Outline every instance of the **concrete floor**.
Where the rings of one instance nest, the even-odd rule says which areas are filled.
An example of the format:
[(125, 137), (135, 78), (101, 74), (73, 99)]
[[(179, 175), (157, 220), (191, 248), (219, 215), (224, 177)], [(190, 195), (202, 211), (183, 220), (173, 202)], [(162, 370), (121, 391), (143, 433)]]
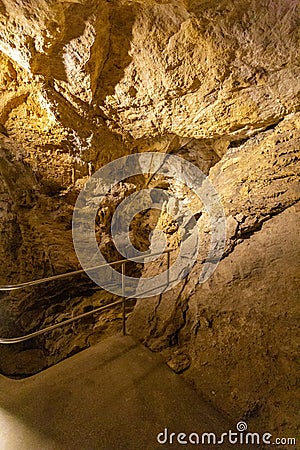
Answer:
[[(22, 380), (13, 380), (0, 376), (0, 450), (113, 450), (122, 449), (131, 450), (195, 448), (195, 445), (159, 444), (155, 438), (166, 426), (170, 432), (222, 432), (228, 430), (228, 422), (223, 420), (221, 416), (208, 405), (178, 376), (173, 373), (162, 361), (159, 355), (152, 353), (128, 337), (118, 336), (108, 339), (32, 377)], [(226, 450), (226, 445), (220, 447)]]

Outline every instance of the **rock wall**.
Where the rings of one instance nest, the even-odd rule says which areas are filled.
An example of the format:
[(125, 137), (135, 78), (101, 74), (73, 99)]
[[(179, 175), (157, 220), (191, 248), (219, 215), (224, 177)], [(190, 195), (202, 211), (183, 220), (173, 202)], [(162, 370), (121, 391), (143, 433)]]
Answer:
[[(297, 366), (297, 335), (300, 249), (297, 227), (299, 219), (299, 113), (286, 118), (272, 130), (261, 133), (238, 147), (231, 147), (221, 161), (210, 170), (210, 177), (222, 201), (227, 219), (227, 235), (224, 255), (213, 276), (202, 285), (198, 281), (202, 269), (203, 253), (206, 257), (209, 242), (202, 233), (198, 262), (186, 281), (175, 290), (156, 298), (138, 301), (133, 313), (129, 320), (130, 332), (154, 351), (161, 351), (171, 368), (177, 372), (182, 372), (209, 399), (217, 406), (236, 418), (243, 417), (262, 429), (269, 427), (276, 431), (289, 427), (294, 434), (297, 426), (296, 411), (299, 406), (295, 399)], [(203, 215), (198, 222), (201, 230), (205, 230), (209, 218)]]
[[(214, 404), (236, 418), (244, 417), (275, 429), (295, 430), (296, 404), (294, 400), (296, 362), (295, 332), (298, 243), (295, 220), (297, 216), (299, 159), (299, 0), (172, 0), (168, 1), (90, 0), (61, 1), (49, 0), (3, 0), (0, 5), (0, 171), (0, 244), (1, 283), (17, 282), (72, 270), (78, 267), (71, 240), (71, 215), (76, 196), (86, 180), (95, 170), (117, 157), (136, 152), (155, 151), (175, 154), (191, 161), (208, 174), (222, 201), (227, 220), (226, 248), (221, 262), (213, 277), (203, 285), (198, 284), (202, 261), (209, 245), (208, 218), (204, 211), (196, 211), (203, 240), (198, 261), (188, 279), (170, 294), (138, 303), (130, 319), (131, 332), (153, 350), (162, 351), (172, 369), (183, 373)], [(1, 303), (1, 332), (11, 335), (32, 330), (69, 316), (72, 310), (82, 312), (111, 300), (111, 296), (95, 292), (91, 283), (83, 278), (45, 290), (15, 294)], [(19, 347), (0, 347), (0, 369), (7, 374), (28, 374), (47, 366), (100, 339), (104, 329), (117, 330), (119, 322), (112, 321), (117, 313), (73, 327)], [(110, 256), (109, 217), (133, 182), (141, 189), (141, 180), (131, 180), (129, 185), (113, 192), (103, 206), (104, 220), (96, 224)], [(144, 246), (150, 223), (167, 228), (171, 240), (178, 241), (167, 217), (155, 218), (140, 216), (133, 229), (145, 231), (138, 241)], [(178, 185), (166, 183), (170, 192), (178, 192)], [(162, 180), (153, 179), (152, 186), (164, 184)]]
[(0, 120), (12, 138), (22, 145), (28, 153), (28, 161), (43, 178), (64, 187), (71, 186), (108, 161), (126, 153), (149, 150), (176, 151), (183, 147), (187, 156), (198, 163), (204, 150), (209, 150), (211, 160), (223, 155), (230, 142), (248, 137), (268, 127), (299, 108), (298, 0), (254, 0), (210, 2), (111, 1), (79, 0), (75, 2), (37, 1), (18, 2), (18, 7), (9, 0), (3, 0), (1, 11), (1, 75)]

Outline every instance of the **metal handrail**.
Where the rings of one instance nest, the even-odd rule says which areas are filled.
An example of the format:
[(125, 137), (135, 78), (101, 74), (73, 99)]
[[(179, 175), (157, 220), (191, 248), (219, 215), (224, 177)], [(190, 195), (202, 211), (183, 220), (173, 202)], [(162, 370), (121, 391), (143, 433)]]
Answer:
[[(67, 278), (71, 276), (75, 276), (84, 273), (90, 272), (100, 268), (127, 262), (130, 260), (126, 259), (121, 259), (123, 260), (114, 261), (109, 263), (105, 263), (89, 268), (85, 269), (81, 269), (74, 271), (56, 275), (49, 277), (30, 281), (17, 284), (9, 285), (0, 285), (0, 291), (10, 291), (22, 289), (24, 288), (41, 284), (51, 281)], [(168, 249), (160, 253), (155, 253), (150, 256), (157, 256), (163, 254), (171, 253), (175, 249)], [(140, 257), (136, 257), (134, 261), (145, 258), (141, 255)]]
[[(67, 319), (58, 323), (41, 329), (23, 336), (20, 336), (12, 338), (0, 338), (0, 344), (14, 344), (26, 341), (33, 338), (51, 331), (68, 324), (75, 322), (75, 321), (105, 310), (117, 305), (122, 304), (123, 306), (122, 312), (123, 316), (123, 334), (126, 335), (126, 314), (125, 303), (130, 300), (135, 299), (135, 296), (130, 296), (125, 298), (125, 287), (124, 283), (125, 271), (125, 263), (129, 261), (126, 259), (115, 261), (111, 263), (105, 263), (83, 271), (83, 269), (50, 277), (14, 285), (10, 285), (0, 286), (0, 291), (7, 291), (19, 289), (24, 287), (36, 285), (63, 278), (65, 278), (106, 266), (113, 265), (122, 264), (122, 299), (109, 304), (78, 315), (69, 319)], [(168, 254), (167, 263), (169, 270), (170, 262), (170, 253), (175, 249), (167, 249), (161, 253), (157, 253), (152, 255), (153, 256), (164, 254)], [(143, 292), (143, 294), (151, 293), (156, 287), (154, 288)], [(170, 280), (168, 275), (167, 287)], [(134, 259), (142, 259), (142, 256)]]
[(79, 315), (47, 327), (41, 329), (35, 332), (26, 335), (13, 338), (0, 338), (0, 344), (14, 344), (26, 341), (30, 339), (46, 333), (56, 329), (64, 325), (70, 324), (75, 321), (93, 314), (93, 313), (101, 311), (118, 304), (122, 304), (124, 301), (123, 299), (96, 309)]

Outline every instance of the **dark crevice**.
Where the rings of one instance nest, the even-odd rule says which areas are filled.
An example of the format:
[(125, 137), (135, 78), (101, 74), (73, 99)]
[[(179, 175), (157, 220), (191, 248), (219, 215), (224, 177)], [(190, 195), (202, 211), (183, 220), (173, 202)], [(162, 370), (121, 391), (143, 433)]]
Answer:
[(190, 299), (181, 299), (181, 296), (189, 282), (189, 276), (187, 276), (184, 280), (183, 284), (176, 298), (180, 300), (179, 301), (176, 305), (175, 311), (176, 309), (176, 312), (178, 307), (181, 311), (182, 315), (182, 321), (181, 323), (176, 330), (169, 338), (169, 343), (174, 342), (172, 346), (180, 344), (179, 343), (179, 335), (181, 330), (185, 327), (186, 323), (186, 318), (189, 307), (188, 300)]
[(223, 259), (233, 252), (236, 246), (241, 242), (237, 242), (241, 240), (243, 241), (251, 238), (254, 234), (262, 229), (263, 224), (296, 204), (299, 203), (299, 198), (293, 202), (285, 206), (279, 205), (275, 206), (269, 213), (269, 214), (265, 216), (260, 218), (252, 227), (244, 230), (240, 230), (238, 229), (236, 234), (232, 237), (233, 241), (229, 247), (224, 253), (221, 259)]
[(249, 137), (248, 137), (233, 141), (231, 141), (228, 147), (228, 149), (240, 147), (242, 145), (247, 141), (253, 137), (253, 136)]
[(285, 116), (281, 118), (276, 122), (266, 127), (263, 131), (267, 131), (275, 129), (278, 124), (284, 120)]
[(283, 116), (275, 122), (267, 126), (263, 129), (260, 129), (250, 136), (236, 140), (231, 141), (228, 147), (228, 150), (231, 149), (239, 147), (259, 134), (267, 131), (272, 130), (276, 128), (278, 124), (284, 120), (285, 116)]

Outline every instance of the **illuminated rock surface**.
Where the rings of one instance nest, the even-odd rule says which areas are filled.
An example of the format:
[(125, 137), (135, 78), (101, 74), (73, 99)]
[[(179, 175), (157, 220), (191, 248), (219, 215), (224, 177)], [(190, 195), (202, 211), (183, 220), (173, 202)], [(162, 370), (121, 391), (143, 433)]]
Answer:
[[(174, 368), (179, 355), (184, 362), (184, 374), (211, 402), (238, 419), (243, 417), (274, 430), (295, 430), (297, 411), (296, 392), (296, 319), (299, 242), (296, 223), (299, 197), (299, 68), (299, 6), (297, 0), (248, 0), (196, 1), (130, 1), (80, 0), (71, 2), (48, 0), (3, 0), (0, 6), (0, 134), (1, 142), (0, 165), (0, 241), (1, 283), (14, 283), (65, 272), (79, 267), (73, 247), (71, 232), (72, 209), (79, 191), (92, 173), (110, 161), (133, 152), (156, 151), (176, 154), (194, 163), (209, 176), (222, 201), (227, 220), (226, 252), (213, 277), (203, 285), (197, 284), (201, 269), (202, 253), (186, 285), (159, 299), (139, 301), (129, 321), (131, 332), (153, 350), (161, 351)], [(70, 316), (72, 309), (79, 313), (111, 301), (112, 295), (95, 291), (91, 282), (84, 277), (52, 286), (1, 297), (1, 334), (10, 336), (27, 332)], [(100, 320), (92, 319), (19, 347), (1, 347), (0, 364), (3, 373), (18, 375), (32, 373), (98, 341), (105, 332), (110, 334), (121, 327), (117, 313), (110, 312)], [(97, 225), (103, 248), (111, 259), (115, 256), (108, 233), (112, 211), (133, 188), (131, 180), (111, 194), (102, 208), (102, 220)], [(136, 240), (141, 246), (147, 244), (146, 232), (158, 223), (166, 230), (174, 246), (179, 239), (169, 220), (162, 217), (139, 217), (132, 232), (144, 231)], [(195, 204), (200, 229), (205, 230), (209, 219)], [(166, 188), (173, 193), (180, 188), (170, 183)], [(209, 236), (203, 239), (203, 250), (208, 244)]]

